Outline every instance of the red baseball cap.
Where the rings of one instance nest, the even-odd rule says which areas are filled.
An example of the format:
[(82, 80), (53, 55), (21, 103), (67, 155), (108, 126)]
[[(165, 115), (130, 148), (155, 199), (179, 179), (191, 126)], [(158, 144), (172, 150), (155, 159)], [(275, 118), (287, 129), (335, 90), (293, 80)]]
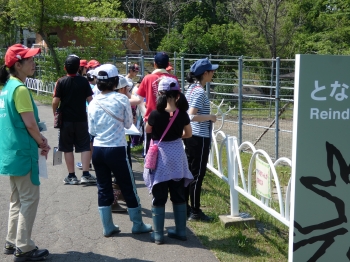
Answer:
[(173, 68), (171, 64), (172, 63), (168, 63), (168, 65), (166, 69), (166, 71), (173, 70)]
[(82, 67), (86, 67), (88, 63), (87, 64), (87, 60), (80, 60), (80, 66)]
[(100, 64), (97, 60), (90, 60), (85, 67), (90, 68), (90, 67), (94, 68), (101, 65)]
[(5, 64), (8, 68), (12, 67), (15, 63), (23, 59), (32, 57), (40, 53), (41, 52), (40, 48), (29, 48), (21, 44), (17, 44), (10, 46), (7, 50), (5, 56)]

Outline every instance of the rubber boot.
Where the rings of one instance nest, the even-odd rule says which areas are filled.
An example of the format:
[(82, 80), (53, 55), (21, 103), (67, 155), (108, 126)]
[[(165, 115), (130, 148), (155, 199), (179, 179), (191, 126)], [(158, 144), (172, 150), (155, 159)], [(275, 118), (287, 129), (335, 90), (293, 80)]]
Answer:
[(110, 237), (112, 234), (120, 232), (119, 227), (118, 225), (114, 225), (112, 217), (111, 206), (101, 206), (103, 207), (98, 207), (100, 216), (102, 222), (103, 228), (103, 235), (106, 237)]
[(118, 201), (115, 202), (115, 203), (111, 205), (111, 211), (114, 212), (127, 212), (127, 209), (122, 207), (122, 206), (119, 205)]
[(152, 231), (152, 226), (148, 224), (144, 224), (142, 220), (141, 210), (141, 206), (134, 208), (128, 208), (128, 211), (130, 219), (133, 223), (132, 232), (134, 234), (146, 233)]
[(173, 209), (175, 224), (176, 228), (175, 230), (171, 229), (168, 230), (168, 237), (178, 239), (183, 241), (187, 241), (186, 231), (187, 211), (187, 207), (186, 203), (182, 203), (184, 204), (173, 204)]
[(154, 229), (151, 235), (151, 239), (153, 243), (154, 242), (159, 245), (164, 243), (164, 226), (165, 212), (165, 208), (164, 206), (162, 207), (152, 207), (152, 211), (153, 225)]

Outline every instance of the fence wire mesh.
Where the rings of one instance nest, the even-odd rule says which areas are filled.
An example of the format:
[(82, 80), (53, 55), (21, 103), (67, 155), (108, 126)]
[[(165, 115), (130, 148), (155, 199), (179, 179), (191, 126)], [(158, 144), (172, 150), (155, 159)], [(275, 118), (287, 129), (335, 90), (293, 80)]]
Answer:
[[(213, 129), (217, 129), (222, 125), (221, 130), (228, 135), (236, 136), (239, 142), (250, 141), (258, 148), (264, 150), (274, 159), (283, 156), (291, 159), (292, 153), (292, 139), (294, 79), (294, 59), (255, 59), (248, 57), (241, 57), (201, 54), (184, 54), (174, 53), (169, 55), (173, 69), (171, 73), (177, 76), (184, 91), (188, 88), (185, 79), (191, 65), (199, 58), (209, 58), (213, 64), (219, 64), (219, 69), (215, 72), (208, 94), (211, 101), (217, 106), (223, 101), (220, 111), (225, 112), (230, 109), (225, 115), (224, 125), (219, 118)], [(118, 67), (120, 74), (126, 75), (130, 64), (138, 64), (141, 69), (138, 76), (134, 81), (138, 81), (140, 77), (150, 73), (154, 70), (154, 52), (143, 52), (121, 57), (113, 57), (106, 62), (114, 64)], [(44, 73), (54, 69), (50, 68), (37, 68), (36, 79), (28, 79), (27, 83), (29, 88), (44, 93), (53, 93), (55, 78), (51, 82), (39, 80)], [(217, 109), (214, 105), (212, 109), (213, 113), (217, 113)], [(1, 50), (0, 55), (2, 59), (5, 51)]]

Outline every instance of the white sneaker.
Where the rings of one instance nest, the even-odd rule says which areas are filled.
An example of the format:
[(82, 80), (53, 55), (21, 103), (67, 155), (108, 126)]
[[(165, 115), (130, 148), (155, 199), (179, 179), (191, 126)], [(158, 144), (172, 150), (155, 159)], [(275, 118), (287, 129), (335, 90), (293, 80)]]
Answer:
[(96, 177), (90, 174), (87, 176), (82, 176), (80, 182), (81, 184), (88, 183), (96, 183), (97, 181)]

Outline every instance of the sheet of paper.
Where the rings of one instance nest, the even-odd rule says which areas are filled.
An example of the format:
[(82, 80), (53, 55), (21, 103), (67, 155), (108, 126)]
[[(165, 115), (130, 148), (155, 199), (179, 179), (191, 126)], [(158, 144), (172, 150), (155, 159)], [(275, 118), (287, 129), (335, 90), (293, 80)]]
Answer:
[(58, 151), (58, 147), (54, 147), (53, 150), (53, 166), (62, 164), (62, 152), (60, 151)]
[(46, 158), (45, 156), (41, 155), (41, 150), (42, 149), (38, 148), (38, 160), (39, 172), (39, 176), (40, 178), (44, 178), (47, 179), (48, 177), (47, 169)]
[(128, 129), (124, 128), (125, 130), (125, 134), (128, 135), (141, 135), (141, 134), (134, 124), (132, 124), (132, 126)]

